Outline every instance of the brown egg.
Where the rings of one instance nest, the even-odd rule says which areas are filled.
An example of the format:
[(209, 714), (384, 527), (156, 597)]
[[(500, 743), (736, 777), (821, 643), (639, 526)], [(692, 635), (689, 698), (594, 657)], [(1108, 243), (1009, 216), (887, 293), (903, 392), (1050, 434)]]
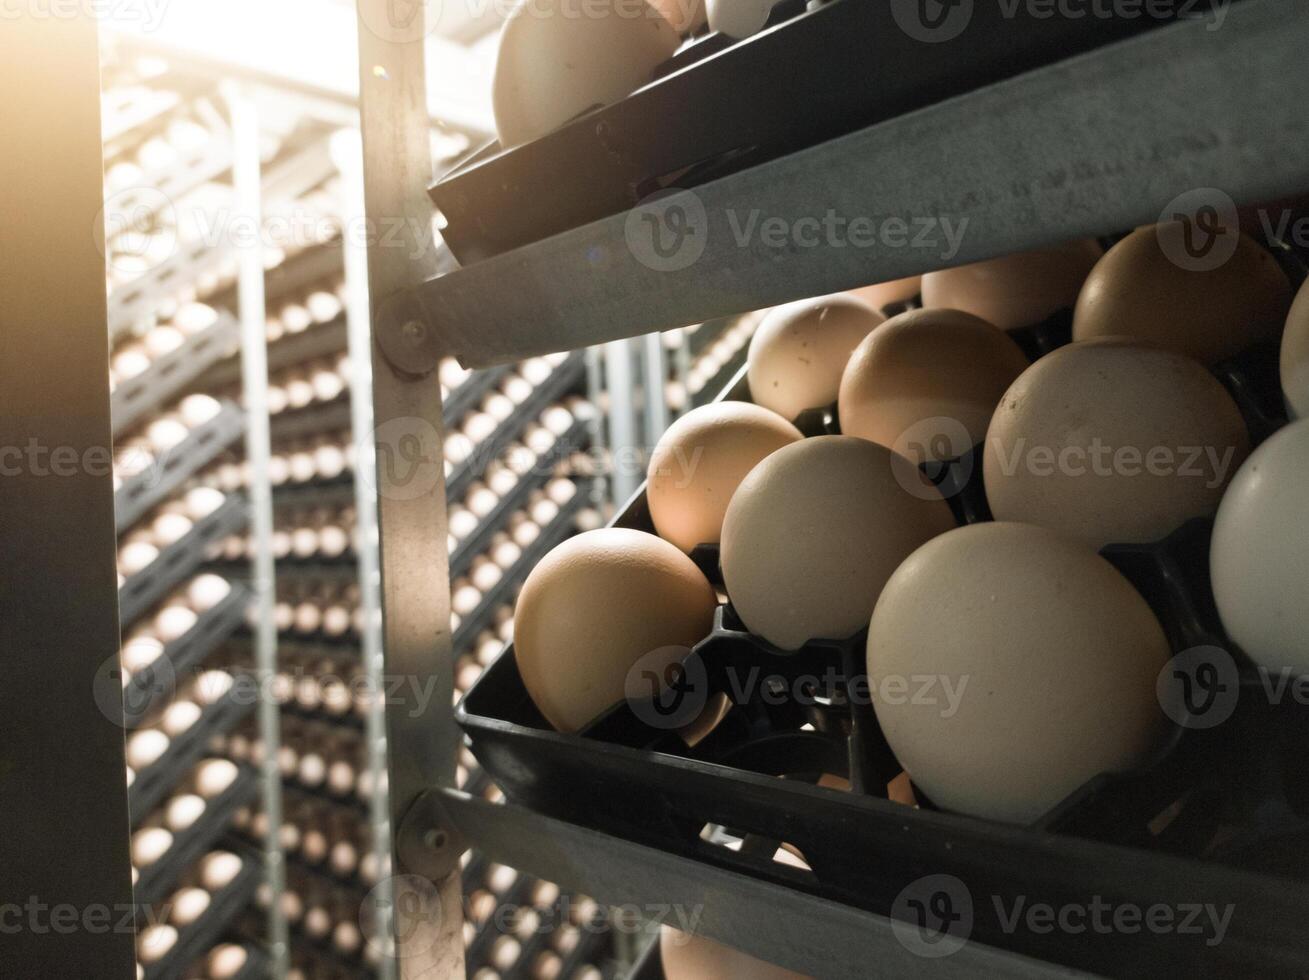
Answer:
[(1249, 452), (1249, 438), (1240, 412), (1224, 388), (1198, 363), (1179, 354), (1113, 341), (1100, 341), (1069, 345), (1036, 362), (1005, 393), (988, 430), (983, 462), (986, 494), (996, 520), (1029, 522), (1067, 532), (1097, 549), (1111, 543), (1150, 542), (1163, 538), (1189, 519), (1214, 514), (1228, 482)]
[(956, 529), (933, 540), (911, 555), (887, 582), (872, 618), (867, 648), (868, 676), (876, 715), (890, 747), (920, 788), (940, 807), (1018, 824), (1032, 822), (1100, 772), (1130, 769), (1150, 750), (1163, 726), (1155, 681), (1171, 655), (1163, 631), (1146, 602), (1114, 567), (1078, 540), (1045, 529), (1017, 523), (985, 523)]
[(605, 528), (581, 534), (555, 547), (530, 573), (520, 593), (514, 615), (515, 656), (527, 690), (546, 719), (560, 731), (577, 731), (624, 698), (628, 673), (637, 662), (657, 652), (671, 662), (709, 633), (716, 605), (716, 592), (691, 560), (671, 544), (651, 534), (627, 529)]
[(981, 262), (926, 274), (922, 282), (922, 301), (925, 308), (950, 308), (972, 313), (1004, 330), (1013, 330), (1036, 325), (1062, 309), (1073, 307), (1084, 282), (1103, 251), (1093, 240), (1077, 240), (1050, 248), (1012, 254)]
[(1177, 223), (1138, 229), (1107, 252), (1087, 279), (1075, 309), (1074, 340), (1122, 337), (1191, 356), (1209, 365), (1229, 357), (1256, 342), (1276, 342), (1291, 301), (1289, 282), (1272, 255), (1246, 235), (1237, 236), (1234, 254), (1217, 268), (1206, 271), (1183, 267), (1176, 258), (1186, 255), (1171, 239), (1180, 235)]
[(706, 24), (707, 12), (704, 0), (649, 0), (650, 4), (663, 15), (678, 33), (685, 34)]
[(660, 954), (665, 980), (807, 980), (803, 975), (758, 959), (707, 937), (686, 933), (664, 924), (660, 930)]
[(1281, 382), (1287, 405), (1294, 418), (1309, 418), (1309, 281), (1300, 290), (1288, 316), (1282, 341), (1280, 364)]
[(780, 648), (795, 650), (811, 639), (849, 637), (866, 626), (883, 584), (903, 559), (927, 540), (955, 526), (949, 506), (911, 463), (879, 445), (850, 436), (823, 436), (796, 442), (772, 454), (752, 470), (730, 501), (723, 527), (721, 560), (727, 592), (747, 628)]
[(917, 310), (895, 316), (866, 337), (851, 357), (843, 376), (839, 399), (841, 432), (885, 445), (916, 463), (954, 458), (982, 442), (996, 405), (1007, 388), (1030, 364), (1018, 346), (1004, 332), (976, 316), (954, 310)]
[(843, 370), (853, 350), (884, 318), (866, 302), (847, 295), (837, 294), (774, 307), (763, 319), (750, 342), (747, 359), (749, 387), (753, 401), (791, 421), (807, 409), (826, 407), (836, 400)]
[(922, 279), (921, 275), (905, 278), (849, 290), (849, 294), (863, 300), (871, 305), (874, 309), (881, 310), (890, 304), (908, 301), (920, 293)]
[(688, 553), (699, 543), (718, 543), (727, 506), (738, 485), (756, 464), (774, 451), (802, 438), (800, 431), (776, 413), (756, 405), (742, 402), (721, 402), (698, 407), (675, 421), (661, 436), (651, 456), (647, 474), (647, 497), (653, 522), (659, 535)]

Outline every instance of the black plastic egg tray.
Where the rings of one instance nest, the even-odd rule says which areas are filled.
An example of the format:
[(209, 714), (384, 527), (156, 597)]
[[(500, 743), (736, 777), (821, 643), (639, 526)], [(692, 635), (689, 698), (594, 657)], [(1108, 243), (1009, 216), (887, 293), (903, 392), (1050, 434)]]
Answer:
[[(901, 890), (926, 874), (954, 874), (974, 895), (972, 938), (1070, 966), (1115, 976), (1187, 969), (1206, 976), (1309, 976), (1309, 784), (1302, 761), (1309, 755), (1309, 708), (1291, 697), (1269, 698), (1268, 682), (1223, 634), (1208, 579), (1211, 521), (1196, 519), (1155, 545), (1111, 545), (1100, 552), (1140, 591), (1162, 622), (1174, 653), (1209, 646), (1230, 652), (1240, 688), (1233, 714), (1222, 723), (1205, 728), (1204, 715), (1227, 679), (1199, 688), (1184, 723), (1170, 722), (1151, 757), (1134, 771), (1097, 775), (1027, 828), (940, 812), (916, 786), (917, 809), (888, 799), (888, 784), (902, 773), (878, 726), (866, 685), (865, 636), (813, 641), (797, 653), (782, 652), (746, 631), (729, 603), (719, 608), (712, 628), (659, 699), (625, 701), (577, 735), (553, 732), (525, 691), (510, 645), (456, 709), (473, 751), (511, 800), (547, 814), (887, 914)], [(1143, 931), (1088, 935), (1048, 934), (1004, 922), (998, 911), (1018, 895), (1028, 902), (1085, 905), (1097, 897), (1145, 908), (1161, 904), (1233, 906), (1232, 920), (1222, 942), (1212, 946), (1203, 936)], [(1244, 413), (1256, 444), (1286, 421), (1278, 391), (1276, 351), (1255, 348), (1214, 369)], [(977, 450), (926, 472), (946, 492), (960, 524), (989, 520)], [(1067, 310), (1015, 338), (1035, 358), (1069, 341), (1071, 314)], [(654, 531), (643, 488), (613, 521), (614, 525)], [(677, 731), (712, 706), (729, 706), (711, 733), (690, 744)], [(807, 435), (840, 432), (834, 407), (805, 413), (796, 423)], [(721, 587), (717, 546), (700, 546), (690, 557)], [(774, 860), (782, 843), (801, 853), (808, 870)], [(749, 400), (744, 368), (721, 399)], [(849, 780), (849, 792), (816, 785), (823, 775)], [(776, 685), (741, 683), (754, 676), (805, 695), (774, 697)], [(716, 843), (725, 833), (740, 844), (730, 849)]]
[(933, 44), (912, 37), (913, 18), (965, 17), (961, 4), (934, 0), (834, 0), (806, 5), (802, 0), (785, 0), (774, 8), (767, 29), (740, 42), (716, 33), (693, 38), (652, 74), (651, 82), (616, 104), (591, 109), (561, 128), (527, 144), (506, 149), (493, 142), (463, 160), (429, 189), (430, 198), (445, 218), (442, 237), (461, 264), (467, 265), (628, 209), (667, 185), (688, 188), (979, 88), (1133, 36), (1184, 17), (1206, 17), (1218, 0), (1137, 5), (1119, 10), (1108, 3), (1097, 16), (1056, 16), (1043, 5), (967, 1), (967, 26), (954, 36), (933, 32)]

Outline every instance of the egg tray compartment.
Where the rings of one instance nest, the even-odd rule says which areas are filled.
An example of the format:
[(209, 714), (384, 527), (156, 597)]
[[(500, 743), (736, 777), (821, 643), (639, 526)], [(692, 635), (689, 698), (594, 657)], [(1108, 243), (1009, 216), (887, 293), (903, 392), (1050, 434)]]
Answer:
[[(615, 104), (586, 111), (562, 127), (524, 145), (504, 148), (493, 142), (471, 153), (428, 189), (429, 196), (445, 219), (442, 238), (465, 266), (631, 208), (648, 195), (672, 183), (686, 189), (1000, 81), (1140, 34), (1175, 19), (1177, 12), (1118, 18), (1044, 18), (1021, 7), (1011, 16), (994, 4), (976, 4), (966, 31), (952, 39), (924, 45), (898, 26), (890, 4), (860, 0), (833, 0), (805, 11), (793, 0), (774, 10), (769, 28), (739, 42), (713, 33), (692, 39), (652, 74), (651, 82)], [(895, 66), (872, 85), (850, 85), (871, 64)]]

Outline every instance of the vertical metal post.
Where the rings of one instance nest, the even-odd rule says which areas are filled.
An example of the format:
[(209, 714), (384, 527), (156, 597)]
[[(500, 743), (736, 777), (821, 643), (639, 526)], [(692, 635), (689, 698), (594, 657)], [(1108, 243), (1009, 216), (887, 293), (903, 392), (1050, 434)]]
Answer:
[[(405, 817), (425, 790), (453, 784), (459, 736), (453, 717), (453, 665), (441, 397), (436, 358), (423, 356), (398, 367), (394, 350), (375, 334), (372, 347), (375, 429), (369, 435), (375, 447), (386, 704), (390, 814), (394, 840), (393, 931), (400, 977), (456, 977), (463, 975), (462, 896), (458, 858), (463, 846), (452, 830)], [(358, 0), (359, 69), (371, 323), (380, 324), (379, 310), (393, 292), (425, 281), (437, 268), (426, 187), (432, 176), (424, 46), (425, 6), (382, 0)], [(423, 324), (405, 323), (403, 340), (420, 349), (430, 339)]]
[(652, 448), (669, 425), (670, 419), (664, 390), (668, 379), (665, 351), (661, 335), (656, 332), (645, 335), (642, 339), (642, 359), (644, 371), (644, 401), (645, 445), (647, 449)]
[[(250, 473), (249, 496), (253, 540), (252, 579), (254, 594), (254, 646), (257, 689), (260, 693), (257, 721), (264, 752), (261, 762), (263, 806), (269, 822), (264, 847), (266, 879), (272, 895), (267, 914), (272, 977), (285, 977), (289, 952), (287, 930), (281, 899), (285, 886), (285, 863), (279, 840), (282, 823), (281, 775), (277, 764), (280, 745), (280, 709), (271, 693), (277, 666), (277, 633), (274, 619), (275, 571), (272, 545), (273, 523), (272, 496), (269, 472), (270, 447), (264, 270), (261, 242), (258, 235), (239, 249), (238, 298), (241, 327), (241, 358), (246, 419), (246, 452)], [(233, 84), (225, 91), (231, 115), (236, 212), (255, 229), (262, 228), (261, 174), (257, 109), (247, 92)]]
[(95, 21), (89, 14), (71, 17), (35, 16), (16, 7), (0, 31), (0, 268), (0, 653), (6, 670), (0, 700), (0, 901), (5, 907), (0, 973), (15, 977), (95, 977), (130, 980), (135, 967), (117, 599), (108, 363), (98, 51)]
[(603, 353), (608, 399), (608, 416), (609, 448), (612, 460), (614, 502), (621, 507), (635, 492), (643, 476), (637, 463), (638, 436), (633, 389), (632, 349), (627, 339), (605, 343)]
[[(361, 657), (371, 698), (366, 722), (367, 754), (373, 792), (369, 804), (373, 849), (379, 860), (381, 879), (372, 895), (376, 931), (382, 953), (388, 952), (394, 897), (387, 869), (391, 863), (392, 840), (390, 823), (385, 702), (385, 660), (383, 652), (377, 507), (374, 477), (376, 463), (373, 442), (363, 437), (374, 430), (370, 315), (366, 240), (349, 230), (363, 229), (365, 210), (361, 138), (357, 130), (337, 132), (332, 139), (332, 153), (343, 184), (343, 252), (346, 293), (345, 309), (350, 370), (351, 417), (356, 449), (355, 480), (357, 559), (363, 624), (360, 639)], [(379, 980), (394, 980), (395, 957), (383, 954), (378, 966)]]

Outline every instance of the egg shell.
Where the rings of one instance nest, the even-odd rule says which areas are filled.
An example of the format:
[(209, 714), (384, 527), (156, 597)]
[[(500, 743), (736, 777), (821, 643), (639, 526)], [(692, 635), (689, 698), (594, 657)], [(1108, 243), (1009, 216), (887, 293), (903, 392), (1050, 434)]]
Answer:
[(126, 747), (126, 760), (136, 770), (145, 769), (162, 757), (169, 747), (170, 739), (159, 729), (140, 729), (129, 736)]
[(185, 794), (172, 798), (167, 805), (165, 813), (165, 821), (169, 830), (175, 833), (181, 833), (193, 825), (203, 813), (206, 808), (205, 801), (195, 794)]
[(234, 763), (226, 759), (207, 759), (196, 768), (195, 777), (196, 792), (206, 800), (214, 799), (222, 794), (236, 779), (239, 771)]
[[(893, 752), (915, 782), (938, 806), (1011, 823), (1032, 822), (1094, 776), (1134, 766), (1154, 745), (1163, 728), (1155, 681), (1171, 656), (1163, 630), (1147, 604), (1119, 572), (1082, 542), (1046, 529), (1015, 523), (985, 523), (954, 530), (920, 547), (890, 578), (872, 617), (867, 647), (868, 677), (877, 719)], [(935, 678), (930, 699), (900, 693), (913, 677)]]
[(836, 401), (843, 372), (851, 354), (858, 344), (885, 319), (865, 301), (839, 294), (778, 306), (765, 316), (751, 341), (747, 355), (749, 388), (753, 402), (778, 413), (787, 420), (793, 420), (804, 410), (825, 407)]
[(1260, 446), (1237, 472), (1217, 512), (1211, 547), (1211, 579), (1221, 620), (1231, 638), (1260, 666), (1277, 673), (1285, 669), (1297, 676), (1309, 674), (1309, 603), (1305, 603), (1309, 569), (1309, 523), (1305, 518), (1305, 488), (1309, 486), (1309, 418), (1282, 429)]
[(173, 841), (172, 834), (164, 828), (155, 827), (139, 830), (133, 835), (131, 843), (131, 856), (134, 865), (139, 868), (147, 867), (161, 858), (171, 846)]
[(1226, 485), (1249, 452), (1249, 438), (1242, 416), (1224, 387), (1197, 362), (1179, 354), (1116, 341), (1098, 341), (1066, 346), (1037, 361), (1005, 393), (989, 428), (982, 460), (986, 493), (995, 519), (1032, 523), (1070, 533), (1098, 549), (1110, 543), (1146, 543), (1162, 539), (1188, 520), (1214, 514)]
[(647, 497), (653, 522), (659, 535), (688, 554), (698, 544), (719, 542), (723, 520), (733, 493), (753, 467), (773, 452), (802, 438), (800, 431), (776, 413), (753, 404), (728, 401), (701, 406), (678, 419), (660, 437), (652, 453), (647, 472)]
[(530, 573), (519, 596), (513, 619), (516, 658), (526, 689), (547, 720), (560, 731), (575, 732), (624, 698), (628, 675), (634, 665), (653, 654), (669, 661), (679, 658), (710, 631), (717, 602), (714, 589), (690, 559), (671, 544), (651, 534), (629, 529), (608, 528), (583, 533), (556, 546)]
[(794, 651), (811, 639), (850, 637), (866, 626), (882, 586), (902, 560), (927, 540), (956, 526), (948, 504), (910, 462), (879, 445), (851, 436), (822, 436), (796, 442), (771, 454), (752, 470), (731, 499), (723, 525), (721, 563), (727, 591), (738, 614), (749, 629), (780, 648)]
[(1075, 340), (1122, 337), (1191, 356), (1208, 365), (1221, 361), (1258, 342), (1276, 342), (1291, 304), (1290, 284), (1273, 256), (1247, 235), (1238, 236), (1235, 253), (1217, 268), (1207, 271), (1183, 268), (1169, 256), (1178, 252), (1161, 244), (1160, 235), (1176, 234), (1177, 225), (1159, 225), (1136, 230), (1108, 251), (1087, 278), (1075, 308), (1073, 335)]
[(170, 902), (172, 909), (170, 916), (173, 926), (184, 927), (198, 920), (208, 908), (210, 903), (210, 894), (202, 888), (188, 887), (180, 890), (174, 894)]
[(792, 980), (807, 980), (803, 975), (761, 960), (704, 936), (689, 934), (663, 924), (660, 931), (660, 956), (665, 980)]
[(1300, 289), (1288, 315), (1283, 336), (1280, 357), (1280, 379), (1289, 412), (1294, 418), (1309, 418), (1309, 281)]
[(177, 942), (178, 931), (171, 925), (155, 923), (144, 927), (137, 938), (137, 952), (142, 964), (151, 964), (157, 962), (165, 956)]
[(541, 137), (591, 108), (617, 102), (650, 80), (654, 69), (673, 55), (681, 41), (677, 32), (654, 7), (625, 0), (596, 0), (583, 13), (565, 0), (538, 0), (517, 5), (509, 14), (500, 35), (492, 89), (492, 105), (499, 141), (506, 148)]
[(853, 353), (843, 375), (838, 402), (841, 431), (885, 446), (918, 463), (956, 458), (983, 441), (993, 413), (1003, 394), (1029, 365), (1027, 358), (1008, 335), (983, 319), (962, 311), (936, 309), (909, 311), (892, 318), (868, 335)]
[(781, 0), (705, 0), (707, 10), (706, 17), (710, 29), (732, 38), (741, 39), (749, 37), (763, 29), (773, 9)]
[(1007, 331), (1036, 325), (1060, 310), (1073, 307), (1088, 275), (1102, 255), (1102, 248), (1093, 240), (1078, 240), (1055, 247), (1012, 254), (981, 262), (929, 273), (922, 280), (923, 307), (955, 309), (971, 313)]
[(206, 856), (200, 864), (200, 874), (201, 884), (211, 892), (216, 892), (227, 886), (240, 872), (242, 865), (242, 859), (232, 852), (216, 851)]

